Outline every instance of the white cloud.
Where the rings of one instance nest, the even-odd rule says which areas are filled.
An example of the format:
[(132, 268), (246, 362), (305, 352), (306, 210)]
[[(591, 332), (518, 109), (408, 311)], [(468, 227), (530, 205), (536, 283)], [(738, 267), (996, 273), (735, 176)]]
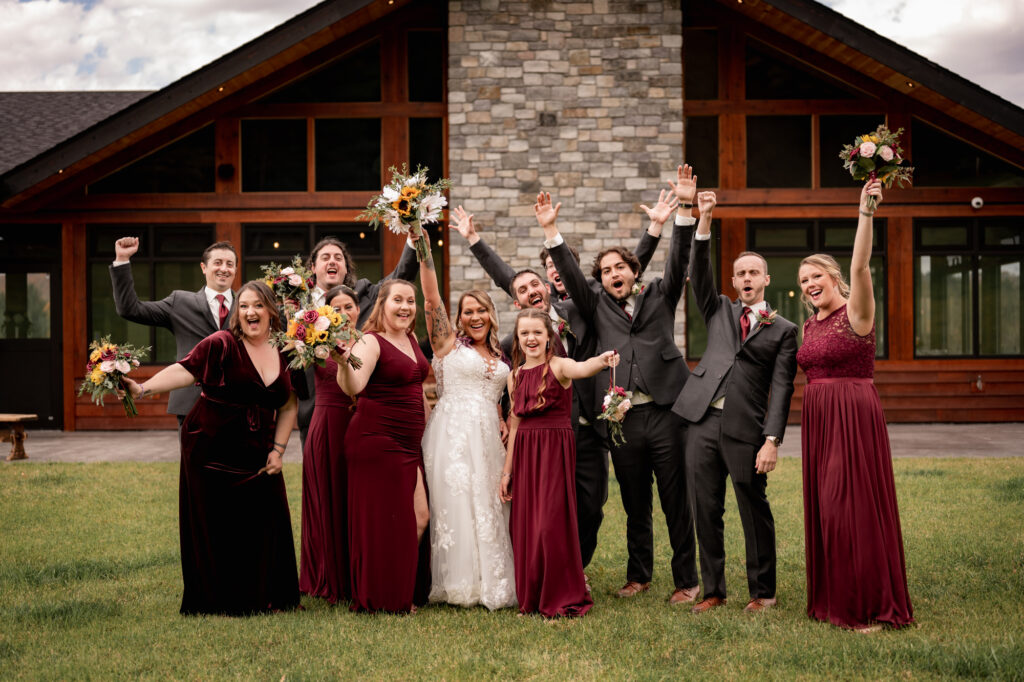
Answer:
[(825, 0), (824, 4), (859, 23), (1019, 106), (1024, 106), (1024, 72), (1020, 68), (1024, 61), (1024, 2), (1015, 0)]
[(107, 0), (78, 2), (0, 0), (0, 90), (113, 90), (158, 89), (225, 54), (316, 4), (317, 0)]

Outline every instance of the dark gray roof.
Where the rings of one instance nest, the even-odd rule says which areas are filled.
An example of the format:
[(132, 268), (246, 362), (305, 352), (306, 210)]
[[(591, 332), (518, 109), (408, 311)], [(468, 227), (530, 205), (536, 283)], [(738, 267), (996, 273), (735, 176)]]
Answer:
[(88, 92), (0, 92), (0, 174), (32, 158), (130, 105), (150, 93), (146, 91), (92, 91)]

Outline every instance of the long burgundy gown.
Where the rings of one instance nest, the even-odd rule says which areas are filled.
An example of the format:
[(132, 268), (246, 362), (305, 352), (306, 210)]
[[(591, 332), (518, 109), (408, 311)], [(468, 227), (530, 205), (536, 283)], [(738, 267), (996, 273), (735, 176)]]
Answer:
[(337, 364), (331, 359), (327, 359), (324, 367), (315, 366), (315, 407), (307, 434), (303, 455), (300, 576), (299, 586), (302, 593), (327, 599), (329, 603), (348, 600), (350, 596), (348, 537), (348, 481), (344, 449), (346, 432), (353, 415), (352, 401), (337, 385)]
[[(513, 399), (513, 410), (520, 419), (514, 443), (510, 529), (514, 561), (516, 593), (521, 614), (538, 612), (547, 617), (585, 615), (594, 604), (586, 589), (577, 528), (575, 477), (575, 440), (570, 418), (573, 389), (562, 387), (546, 364), (520, 371)], [(544, 382), (543, 405), (538, 406), (537, 395)]]
[(805, 522), (805, 542), (809, 617), (850, 629), (880, 622), (897, 627), (913, 622), (913, 612), (908, 594), (904, 553), (888, 436), (880, 401), (873, 382), (875, 331), (862, 337), (853, 332), (844, 305), (819, 322), (814, 315), (805, 322), (803, 343), (796, 358), (808, 377), (801, 412), (801, 428)]
[(185, 614), (214, 613), (236, 615), (295, 608), (300, 602), (292, 530), (283, 476), (258, 474), (273, 446), (276, 412), (287, 400), (291, 391), (285, 358), (281, 358), (279, 376), (267, 387), (242, 344), (228, 331), (220, 331), (204, 339), (180, 362), (202, 385), (202, 394), (181, 427), (181, 464), (179, 502), (181, 555), (184, 590), (181, 612)]
[(345, 448), (348, 471), (349, 538), (352, 609), (362, 611), (409, 612), (412, 606), (426, 603), (430, 588), (429, 532), (424, 533), (422, 542), (417, 542), (415, 513), (413, 501), (418, 472), (424, 472), (421, 441), (425, 426), (422, 386), (430, 367), (413, 336), (409, 336), (416, 357), (415, 361), (378, 334), (374, 333), (380, 347), (380, 356), (368, 384), (358, 398), (356, 411), (349, 425)]

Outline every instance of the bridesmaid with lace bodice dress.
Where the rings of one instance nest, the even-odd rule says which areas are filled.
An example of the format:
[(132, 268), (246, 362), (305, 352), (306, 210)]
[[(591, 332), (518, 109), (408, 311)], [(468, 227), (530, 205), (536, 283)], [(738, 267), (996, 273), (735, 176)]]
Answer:
[(851, 282), (847, 285), (834, 258), (819, 253), (802, 260), (799, 279), (803, 300), (814, 314), (805, 322), (803, 342), (796, 358), (809, 379), (803, 397), (801, 416), (808, 602), (807, 613), (812, 618), (862, 632), (875, 632), (885, 625), (898, 628), (914, 621), (908, 593), (904, 553), (887, 429), (878, 394), (872, 381), (875, 349), (874, 305), (869, 266), (874, 206), (866, 200), (871, 195), (881, 199), (880, 182), (867, 183), (861, 197), (860, 215), (851, 262)]
[(450, 323), (441, 297), (432, 260), (421, 262), (421, 278), (429, 339), (432, 347), (439, 399), (432, 412), (422, 441), (427, 484), (430, 493), (432, 574), (430, 600), (468, 607), (480, 604), (492, 610), (515, 604), (514, 566), (508, 528), (508, 508), (499, 499), (498, 486), (504, 461), (504, 423), (500, 418), (499, 402), (509, 370), (500, 348), (497, 318), (490, 296), (479, 289), (466, 292), (459, 299), (454, 330)]

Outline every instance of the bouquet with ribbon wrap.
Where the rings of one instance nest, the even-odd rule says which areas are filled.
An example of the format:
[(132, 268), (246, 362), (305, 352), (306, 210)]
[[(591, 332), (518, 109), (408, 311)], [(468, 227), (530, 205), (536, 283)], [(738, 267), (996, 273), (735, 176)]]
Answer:
[[(853, 143), (845, 145), (839, 155), (844, 163), (844, 169), (849, 171), (854, 180), (864, 182), (877, 179), (888, 189), (895, 182), (903, 188), (903, 182), (911, 180), (913, 167), (903, 165), (902, 149), (899, 144), (899, 138), (903, 131), (902, 127), (893, 134), (883, 123), (872, 133), (858, 136)], [(873, 212), (877, 207), (877, 199), (870, 195), (867, 200), (869, 210)]]
[(632, 393), (615, 384), (615, 367), (610, 367), (610, 373), (609, 388), (603, 399), (603, 411), (597, 418), (608, 422), (609, 434), (614, 445), (621, 446), (625, 444), (622, 427), (622, 423), (628, 410), (632, 407)]

